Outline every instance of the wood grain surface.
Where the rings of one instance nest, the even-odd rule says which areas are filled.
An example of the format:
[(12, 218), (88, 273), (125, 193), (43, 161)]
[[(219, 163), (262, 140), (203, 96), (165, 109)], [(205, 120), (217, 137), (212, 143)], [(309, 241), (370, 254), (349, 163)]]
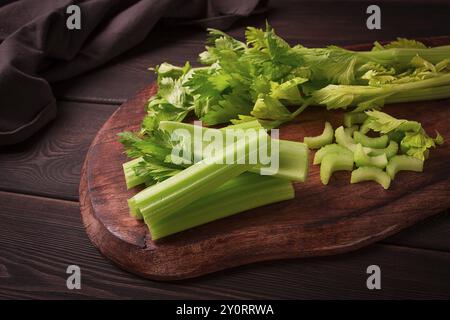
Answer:
[[(376, 244), (355, 252), (329, 257), (270, 261), (235, 268), (196, 278), (173, 282), (153, 281), (136, 276), (118, 268), (102, 256), (90, 242), (81, 221), (78, 203), (74, 202), (5, 192), (0, 192), (0, 240), (2, 244), (0, 251), (0, 299), (87, 299), (91, 298), (114, 299), (326, 299), (332, 297), (343, 299), (361, 298), (368, 299), (384, 298), (412, 299), (448, 298), (450, 294), (449, 281), (450, 253), (389, 245)], [(383, 271), (382, 290), (367, 290), (365, 269), (372, 264), (378, 264)], [(69, 290), (66, 286), (66, 267), (73, 264), (81, 267), (82, 283), (81, 290)], [(422, 232), (434, 233), (438, 239), (439, 234), (436, 229), (422, 226)], [(448, 233), (440, 233), (440, 239), (448, 238)]]
[[(129, 216), (126, 200), (134, 194), (137, 190), (126, 190), (121, 165), (126, 160), (121, 146), (117, 141), (117, 132), (137, 129), (144, 114), (143, 109), (145, 102), (157, 89), (153, 85), (118, 109), (100, 130), (91, 146), (85, 161), (80, 188), (81, 211), (89, 237), (102, 253), (125, 269), (149, 278), (167, 280), (189, 278), (248, 263), (273, 259), (330, 255), (353, 250), (387, 237), (416, 222), (450, 207), (450, 168), (446, 160), (450, 157), (450, 145), (446, 144), (431, 153), (423, 174), (401, 173), (387, 192), (375, 183), (349, 184), (349, 172), (336, 173), (331, 183), (325, 187), (320, 183), (318, 166), (311, 166), (308, 182), (295, 184), (296, 199), (251, 210), (245, 213), (217, 221), (153, 242), (145, 224)], [(385, 107), (385, 111), (397, 117), (419, 120), (427, 130), (438, 130), (446, 138), (450, 138), (450, 127), (447, 122), (447, 115), (450, 115), (450, 100), (391, 105)], [(320, 134), (324, 121), (330, 121), (335, 128), (342, 123), (342, 112), (331, 112), (319, 107), (311, 107), (294, 122), (281, 127), (281, 138), (302, 142), (303, 136)], [(450, 37), (428, 40), (428, 44), (450, 43)]]

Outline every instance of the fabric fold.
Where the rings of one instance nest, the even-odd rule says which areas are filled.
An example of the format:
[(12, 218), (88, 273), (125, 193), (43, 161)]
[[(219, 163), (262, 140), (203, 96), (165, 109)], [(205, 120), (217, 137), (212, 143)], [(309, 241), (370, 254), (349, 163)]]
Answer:
[[(86, 0), (82, 1), (68, 0), (24, 0), (12, 2), (0, 8), (0, 145), (14, 144), (25, 139), (37, 131), (55, 117), (57, 112), (55, 100), (50, 84), (57, 81), (65, 80), (97, 67), (142, 42), (151, 31), (154, 25), (163, 18), (193, 23), (203, 26), (210, 24), (216, 27), (226, 28), (237, 18), (248, 15), (266, 5), (267, 1), (254, 0), (246, 1), (195, 0), (188, 2), (180, 0)], [(81, 13), (81, 30), (69, 30), (65, 24), (69, 15), (65, 10), (72, 4), (79, 6)]]

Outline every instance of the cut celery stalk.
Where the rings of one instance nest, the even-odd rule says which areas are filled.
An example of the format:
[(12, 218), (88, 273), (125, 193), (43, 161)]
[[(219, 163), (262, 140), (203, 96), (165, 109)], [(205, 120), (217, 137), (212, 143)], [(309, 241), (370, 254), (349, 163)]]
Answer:
[(380, 155), (372, 157), (369, 156), (365, 153), (361, 144), (358, 144), (354, 153), (354, 161), (358, 167), (369, 166), (373, 166), (381, 169), (385, 168), (388, 162), (385, 152)]
[[(351, 136), (348, 135), (345, 131), (343, 126), (339, 126), (335, 131), (335, 134), (336, 142), (340, 145), (344, 147), (353, 152), (356, 150), (357, 145)], [(364, 146), (364, 151), (368, 154), (371, 150), (371, 148), (365, 147)]]
[(386, 169), (387, 172), (392, 179), (394, 179), (396, 175), (399, 171), (405, 170), (417, 172), (423, 172), (423, 161), (415, 157), (404, 155), (396, 155), (390, 159)]
[(361, 124), (366, 120), (368, 116), (363, 112), (348, 112), (344, 114), (344, 120), (343, 122), (345, 127), (349, 128), (356, 124)]
[(372, 167), (360, 167), (353, 171), (352, 170), (351, 179), (350, 183), (357, 183), (365, 181), (375, 181), (382, 185), (384, 189), (388, 189), (390, 185), (391, 179), (389, 175), (380, 168)]
[(315, 154), (313, 164), (316, 165), (321, 163), (324, 156), (328, 154), (333, 154), (333, 153), (337, 154), (341, 154), (345, 153), (350, 155), (353, 156), (352, 152), (346, 148), (340, 145), (336, 144), (329, 144), (319, 149)]
[(345, 133), (349, 136), (352, 137), (353, 137), (354, 132), (359, 130), (359, 126), (358, 125), (354, 125), (349, 127), (344, 128)]
[(372, 148), (369, 154), (369, 156), (378, 156), (382, 154), (385, 154), (388, 159), (389, 159), (396, 155), (398, 151), (398, 143), (392, 140), (391, 140), (386, 148), (380, 149), (378, 149)]
[[(307, 179), (308, 170), (309, 152), (308, 147), (304, 143), (287, 140), (279, 140), (279, 167), (275, 177), (284, 178), (293, 181), (298, 181), (303, 182)], [(195, 126), (191, 124), (183, 123), (172, 121), (160, 121), (159, 128), (171, 134), (178, 129), (183, 129), (188, 131), (192, 136), (194, 133)], [(202, 129), (202, 135), (208, 130), (215, 130), (230, 133), (225, 129), (262, 129), (262, 126), (256, 121), (250, 121), (239, 124), (230, 126), (220, 129), (213, 129), (205, 127), (196, 127)], [(261, 168), (266, 166), (257, 164), (249, 171), (256, 173), (260, 173)], [(197, 158), (201, 158), (204, 150), (195, 150), (192, 139), (191, 149), (195, 152), (202, 154), (197, 154)]]
[(141, 157), (134, 159), (124, 163), (123, 166), (124, 175), (126, 183), (127, 189), (130, 189), (136, 186), (144, 183), (145, 181), (144, 177), (136, 175), (135, 171), (134, 169), (136, 165), (140, 163), (144, 159)]
[(378, 137), (369, 137), (364, 134), (360, 132), (354, 132), (353, 138), (356, 143), (360, 143), (362, 146), (372, 148), (378, 148), (376, 149), (384, 148), (386, 147), (389, 141), (389, 137), (386, 135), (382, 135)]
[(341, 170), (351, 171), (353, 168), (353, 155), (345, 153), (340, 154), (332, 153), (333, 154), (328, 154), (323, 157), (320, 168), (320, 177), (323, 184), (326, 185), (329, 183), (330, 178), (335, 171), (343, 171)]
[(329, 122), (325, 122), (325, 126), (323, 131), (321, 135), (313, 137), (304, 137), (304, 141), (303, 142), (311, 149), (317, 149), (321, 148), (321, 147), (332, 143), (334, 136), (334, 131), (332, 126)]
[(292, 184), (287, 180), (266, 176), (262, 176), (252, 173), (243, 173), (243, 174), (231, 180), (199, 199), (195, 201), (178, 211), (161, 219), (156, 219), (150, 218), (147, 220), (150, 230), (152, 239), (155, 240), (197, 226), (251, 209), (269, 204), (294, 198), (295, 194)]
[[(293, 141), (285, 140), (279, 140), (279, 167), (277, 172), (273, 177), (283, 178), (292, 181), (297, 181), (302, 182), (306, 181), (309, 169), (309, 150), (307, 146), (303, 143)], [(259, 173), (261, 166), (257, 165), (255, 167), (250, 169), (250, 172)]]
[[(258, 135), (250, 136), (246, 139), (238, 139), (238, 141), (225, 147), (223, 151), (211, 159), (205, 159), (185, 169), (179, 173), (158, 184), (149, 187), (136, 194), (130, 201), (131, 205), (129, 209), (138, 208), (145, 221), (151, 218), (156, 219), (163, 216), (168, 215), (182, 208), (215, 189), (227, 181), (250, 169), (254, 165), (249, 163), (250, 153), (259, 152), (254, 148), (250, 148), (249, 145), (261, 145), (262, 139), (267, 139), (267, 135), (263, 131), (259, 131)], [(228, 159), (234, 159), (233, 163), (226, 164)], [(243, 159), (246, 164), (239, 164)], [(242, 155), (238, 159), (237, 155)]]

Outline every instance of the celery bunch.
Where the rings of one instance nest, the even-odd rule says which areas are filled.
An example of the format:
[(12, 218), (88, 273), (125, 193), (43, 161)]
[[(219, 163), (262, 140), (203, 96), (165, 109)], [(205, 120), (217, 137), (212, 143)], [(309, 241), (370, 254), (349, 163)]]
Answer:
[(376, 42), (371, 51), (353, 51), (334, 46), (323, 48), (308, 48), (299, 44), (292, 46), (278, 36), (268, 24), (265, 30), (251, 27), (247, 28), (244, 43), (218, 30), (210, 29), (205, 51), (199, 54), (200, 67), (192, 67), (189, 62), (180, 68), (164, 62), (154, 69), (158, 76), (159, 93), (150, 99), (147, 106), (148, 116), (144, 121), (155, 128), (161, 120), (181, 121), (191, 112), (208, 125), (228, 123), (240, 123), (257, 119), (267, 128), (272, 128), (295, 118), (309, 105), (322, 105), (329, 109), (344, 108), (355, 108), (360, 111), (381, 107), (387, 103), (440, 99), (450, 97), (450, 45), (430, 48), (415, 40), (399, 39), (383, 46)]
[[(170, 121), (161, 121), (159, 131), (153, 131), (153, 134), (124, 132), (120, 134), (120, 138), (125, 147), (127, 154), (135, 158), (123, 165), (127, 187), (131, 188), (145, 183), (147, 187), (128, 200), (131, 215), (144, 221), (148, 226), (154, 240), (218, 219), (250, 209), (276, 202), (294, 198), (294, 190), (290, 180), (305, 181), (308, 167), (308, 148), (302, 143), (280, 140), (280, 168), (276, 176), (261, 176), (259, 170), (265, 166), (259, 163), (252, 164), (247, 161), (239, 161), (238, 157), (249, 159), (253, 153), (258, 153), (260, 149), (254, 150), (249, 147), (252, 142), (257, 142), (258, 147), (268, 137), (264, 130), (259, 131), (258, 135), (242, 139), (236, 137), (211, 159), (200, 159), (200, 161), (180, 164), (174, 164), (171, 152), (174, 147), (185, 148), (186, 144), (176, 145), (168, 138), (178, 129), (186, 130), (191, 134), (196, 129), (193, 125)], [(230, 127), (245, 129), (261, 129), (259, 122), (252, 123), (248, 122), (244, 124)], [(213, 132), (229, 133), (223, 129), (207, 129)], [(225, 165), (225, 160), (231, 158), (236, 159), (234, 163)], [(206, 128), (197, 127), (203, 134)]]

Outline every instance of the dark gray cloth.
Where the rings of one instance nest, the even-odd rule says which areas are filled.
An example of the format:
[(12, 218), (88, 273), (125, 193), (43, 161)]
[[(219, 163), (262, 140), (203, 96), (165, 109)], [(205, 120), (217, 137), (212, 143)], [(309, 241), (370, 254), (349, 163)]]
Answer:
[[(266, 5), (268, 1), (254, 0), (241, 1), (237, 0), (195, 0), (191, 1), (173, 0), (87, 0), (83, 1), (65, 0), (21, 0), (0, 7), (0, 145), (14, 144), (30, 136), (56, 116), (56, 106), (50, 83), (67, 79), (98, 66), (143, 41), (158, 20), (164, 17), (187, 19), (203, 26), (208, 25), (225, 28), (239, 17), (248, 15)], [(81, 8), (81, 30), (69, 30), (66, 26), (67, 15), (66, 8), (73, 3)]]

